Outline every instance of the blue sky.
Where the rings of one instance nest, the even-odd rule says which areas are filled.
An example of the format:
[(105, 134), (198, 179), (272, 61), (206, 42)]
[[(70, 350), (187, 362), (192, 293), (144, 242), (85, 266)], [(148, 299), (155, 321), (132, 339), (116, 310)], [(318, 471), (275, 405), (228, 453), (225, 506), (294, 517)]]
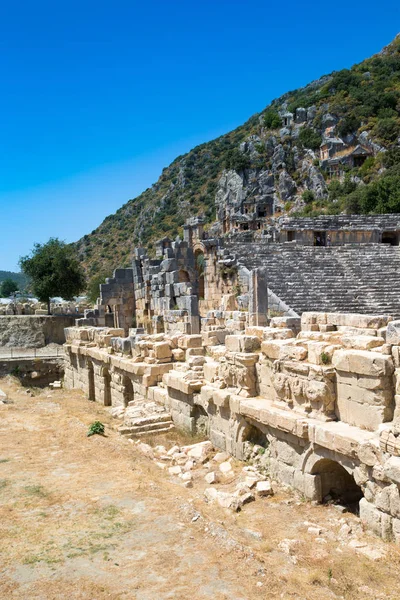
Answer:
[(0, 20), (0, 269), (16, 270), (19, 256), (27, 254), (36, 242), (45, 242), (52, 235), (71, 242), (94, 229), (108, 215), (156, 181), (163, 167), (190, 148), (235, 128), (282, 93), (303, 85), (325, 73), (347, 67), (380, 50), (400, 31), (400, 3), (362, 1), (327, 3), (313, 1), (274, 3), (264, 0), (209, 0), (87, 1), (52, 2), (22, 0), (2, 3)]

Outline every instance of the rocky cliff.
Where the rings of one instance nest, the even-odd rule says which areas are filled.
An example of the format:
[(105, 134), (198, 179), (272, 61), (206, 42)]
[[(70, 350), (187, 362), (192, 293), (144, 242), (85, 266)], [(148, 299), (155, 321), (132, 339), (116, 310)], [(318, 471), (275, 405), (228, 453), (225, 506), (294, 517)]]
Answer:
[(180, 233), (185, 218), (202, 212), (218, 234), (222, 232), (221, 223), (222, 216), (251, 215), (256, 209), (261, 217), (284, 212), (314, 216), (319, 214), (400, 212), (400, 37), (398, 37), (378, 54), (351, 68), (327, 75), (301, 89), (287, 93), (237, 129), (208, 143), (196, 147), (164, 169), (158, 181), (138, 197), (129, 201), (114, 214), (106, 218), (98, 228), (78, 241), (75, 246), (80, 258), (90, 275), (101, 272), (110, 273), (114, 267), (129, 265), (134, 246), (146, 246), (151, 253), (155, 240), (166, 235), (174, 237)]

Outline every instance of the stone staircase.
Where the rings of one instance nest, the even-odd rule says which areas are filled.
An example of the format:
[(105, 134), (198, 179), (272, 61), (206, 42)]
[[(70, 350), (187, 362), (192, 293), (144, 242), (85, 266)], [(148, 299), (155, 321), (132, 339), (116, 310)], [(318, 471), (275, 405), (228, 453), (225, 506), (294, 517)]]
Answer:
[(400, 318), (400, 247), (383, 244), (359, 244), (330, 247), (299, 246), (293, 243), (279, 244), (267, 244), (261, 243), (228, 243), (225, 247), (225, 255), (236, 257), (238, 263), (250, 269), (261, 267), (266, 268), (269, 289), (300, 315), (304, 311), (348, 312), (389, 314), (396, 318)]
[(143, 400), (130, 402), (125, 411), (124, 422), (118, 429), (119, 433), (129, 438), (134, 438), (158, 434), (167, 433), (175, 428), (172, 419), (171, 414), (166, 411), (164, 407), (156, 403)]

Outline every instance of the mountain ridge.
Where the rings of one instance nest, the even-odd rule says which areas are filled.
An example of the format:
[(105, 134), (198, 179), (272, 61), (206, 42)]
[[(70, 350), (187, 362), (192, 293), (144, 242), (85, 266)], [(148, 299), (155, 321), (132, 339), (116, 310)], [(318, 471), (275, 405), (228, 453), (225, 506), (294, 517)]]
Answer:
[[(235, 129), (211, 141), (199, 145), (177, 158), (163, 170), (157, 182), (137, 197), (128, 201), (112, 215), (107, 216), (100, 225), (73, 245), (89, 276), (100, 273), (109, 274), (118, 266), (129, 266), (134, 246), (145, 246), (152, 254), (155, 240), (166, 235), (173, 237), (179, 234), (186, 218), (202, 213), (210, 227), (221, 207), (254, 197), (270, 204), (273, 214), (337, 214), (341, 212), (400, 212), (400, 195), (395, 192), (400, 183), (400, 33), (377, 54), (349, 68), (324, 75), (301, 88), (287, 92)], [(360, 147), (364, 152), (364, 163), (358, 167), (344, 165), (341, 177), (332, 177), (332, 156), (340, 158), (340, 151), (328, 157), (325, 166), (321, 156), (320, 145), (328, 139), (330, 145), (342, 143), (344, 154)]]

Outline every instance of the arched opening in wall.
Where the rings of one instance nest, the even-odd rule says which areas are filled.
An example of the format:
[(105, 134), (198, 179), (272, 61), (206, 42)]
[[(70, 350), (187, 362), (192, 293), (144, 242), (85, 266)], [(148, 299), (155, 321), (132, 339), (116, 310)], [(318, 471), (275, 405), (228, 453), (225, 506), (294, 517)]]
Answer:
[(124, 375), (123, 382), (123, 396), (124, 406), (127, 407), (134, 399), (134, 393), (132, 380), (128, 377)]
[[(266, 460), (268, 455), (269, 441), (266, 434), (260, 429), (254, 425), (247, 422), (242, 434), (243, 450), (243, 459), (246, 460), (258, 463), (264, 463)], [(262, 468), (266, 466), (266, 464), (259, 464)]]
[(104, 369), (103, 374), (104, 395), (103, 399), (104, 403), (104, 406), (111, 406), (112, 403), (111, 398), (111, 376), (108, 370), (109, 369)]
[(189, 283), (190, 281), (189, 273), (185, 270), (184, 269), (180, 269), (178, 272), (179, 283)]
[(356, 483), (352, 475), (348, 473), (344, 467), (335, 461), (325, 458), (318, 461), (313, 468), (311, 474), (315, 475), (319, 475), (321, 483), (321, 498), (323, 503), (339, 504), (346, 507), (349, 511), (358, 514), (359, 512), (359, 502), (363, 496), (362, 490)]
[(198, 293), (199, 299), (205, 299), (205, 258), (204, 253), (200, 250), (196, 250), (195, 255), (195, 264), (196, 272), (198, 283)]
[(94, 372), (93, 365), (90, 361), (88, 364), (88, 399), (91, 401), (95, 401), (95, 389)]
[(209, 416), (206, 411), (202, 406), (195, 405), (193, 409), (192, 416), (194, 419), (194, 433), (208, 438), (209, 432)]

